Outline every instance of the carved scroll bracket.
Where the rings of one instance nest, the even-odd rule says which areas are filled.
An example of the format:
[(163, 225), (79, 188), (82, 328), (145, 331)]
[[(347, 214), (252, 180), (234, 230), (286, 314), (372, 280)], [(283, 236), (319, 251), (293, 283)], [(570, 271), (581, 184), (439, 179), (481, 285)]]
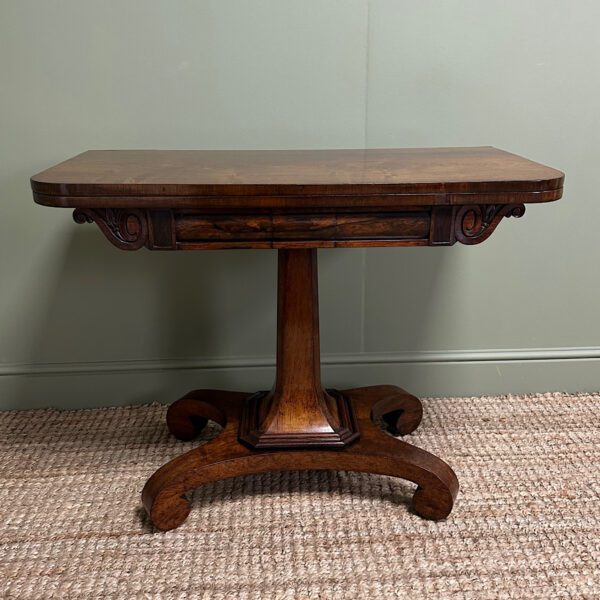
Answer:
[(525, 206), (522, 204), (502, 204), (500, 205), (491, 204), (487, 205), (465, 205), (460, 207), (456, 214), (454, 222), (456, 240), (464, 244), (470, 245), (480, 243), (486, 240), (493, 232), (501, 220), (505, 217), (513, 217), (520, 218), (525, 212)]
[(147, 244), (149, 238), (146, 211), (139, 209), (102, 208), (98, 209), (76, 208), (73, 214), (74, 221), (79, 224), (95, 222), (105, 235), (108, 240), (119, 249), (128, 250), (136, 250)]

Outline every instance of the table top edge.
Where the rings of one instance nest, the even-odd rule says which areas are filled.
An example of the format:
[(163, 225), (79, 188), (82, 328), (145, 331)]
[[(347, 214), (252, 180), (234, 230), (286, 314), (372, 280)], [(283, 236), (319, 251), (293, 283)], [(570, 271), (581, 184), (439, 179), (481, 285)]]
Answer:
[[(288, 150), (284, 151), (252, 150), (229, 151), (225, 150), (209, 151), (95, 150), (87, 151), (32, 176), (30, 182), (36, 203), (52, 206), (72, 205), (69, 200), (90, 205), (100, 198), (122, 198), (125, 203), (127, 198), (148, 198), (148, 206), (159, 205), (161, 197), (169, 204), (168, 198), (188, 198), (192, 204), (194, 198), (238, 197), (243, 205), (245, 200), (254, 197), (280, 198), (283, 206), (288, 197), (302, 197), (321, 198), (324, 205), (329, 197), (344, 196), (350, 198), (365, 198), (368, 204), (371, 198), (384, 195), (405, 200), (413, 195), (418, 205), (424, 196), (467, 195), (477, 194), (503, 196), (518, 194), (553, 192), (557, 193), (563, 189), (565, 174), (558, 170), (491, 146), (447, 148), (414, 148), (316, 150)], [(352, 156), (392, 156), (425, 157), (425, 164), (429, 152), (438, 158), (459, 154), (463, 151), (476, 153), (481, 150), (485, 157), (508, 157), (536, 176), (510, 176), (510, 172), (503, 178), (477, 177), (476, 169), (472, 178), (466, 178), (464, 173), (437, 179), (417, 173), (415, 180), (391, 181), (351, 181), (347, 183), (336, 181), (311, 182), (309, 176), (305, 183), (298, 182), (299, 174), (292, 175), (293, 183), (286, 183), (281, 181), (250, 183), (233, 178), (231, 182), (206, 183), (172, 182), (167, 183), (138, 181), (94, 181), (92, 176), (86, 181), (84, 175), (78, 180), (72, 175), (61, 179), (60, 170), (65, 165), (86, 156), (108, 153), (125, 153), (130, 156), (158, 152), (163, 156), (171, 157), (182, 151), (188, 154), (205, 153), (209, 156), (226, 156), (245, 157), (249, 154), (267, 156), (321, 156), (337, 157)], [(451, 203), (442, 197), (433, 204)], [(484, 198), (483, 203), (494, 201)], [(427, 199), (423, 204), (432, 204)]]

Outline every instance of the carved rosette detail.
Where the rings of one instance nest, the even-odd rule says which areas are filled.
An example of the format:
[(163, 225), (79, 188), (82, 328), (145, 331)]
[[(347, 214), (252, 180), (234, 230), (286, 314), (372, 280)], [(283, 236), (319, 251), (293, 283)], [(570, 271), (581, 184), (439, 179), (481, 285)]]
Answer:
[(73, 214), (74, 221), (79, 224), (95, 222), (113, 245), (124, 250), (136, 250), (147, 244), (149, 235), (146, 211), (139, 209), (133, 209), (109, 208), (97, 209), (77, 208)]
[(500, 221), (505, 217), (513, 217), (518, 218), (524, 215), (526, 207), (522, 204), (502, 204), (500, 205), (490, 204), (488, 205), (465, 205), (460, 207), (457, 212), (455, 219), (455, 234), (456, 240), (464, 244), (470, 245), (480, 243), (486, 240), (493, 232)]

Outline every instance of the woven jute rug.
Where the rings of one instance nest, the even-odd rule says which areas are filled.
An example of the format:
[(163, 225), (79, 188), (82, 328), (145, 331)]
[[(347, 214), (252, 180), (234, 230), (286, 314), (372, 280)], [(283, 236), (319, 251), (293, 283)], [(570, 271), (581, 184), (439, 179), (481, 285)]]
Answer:
[[(165, 428), (165, 407), (159, 405), (64, 412), (49, 410), (0, 413), (0, 597), (29, 599), (68, 598), (352, 599), (423, 598), (600, 598), (600, 395), (538, 395), (424, 400), (425, 417), (418, 431), (406, 439), (446, 459), (456, 471), (462, 487), (453, 513), (445, 522), (426, 522), (408, 511), (413, 484), (381, 476), (340, 472), (289, 472), (233, 479), (199, 488), (194, 494), (192, 514), (181, 528), (167, 533), (154, 532), (140, 504), (140, 491), (147, 477), (163, 463), (200, 442), (183, 443), (172, 439)], [(205, 439), (217, 431), (216, 425), (207, 431)]]

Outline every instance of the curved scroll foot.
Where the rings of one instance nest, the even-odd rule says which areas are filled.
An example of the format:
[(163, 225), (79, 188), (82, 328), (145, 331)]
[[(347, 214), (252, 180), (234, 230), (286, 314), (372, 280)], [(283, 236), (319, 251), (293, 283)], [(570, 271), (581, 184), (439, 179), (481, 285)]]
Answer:
[(221, 435), (200, 446), (177, 457), (164, 465), (154, 473), (146, 483), (142, 492), (142, 501), (154, 525), (159, 529), (165, 531), (179, 527), (186, 519), (190, 511), (190, 503), (185, 494), (204, 483), (214, 481), (245, 473), (239, 467), (239, 462), (244, 456), (252, 454), (250, 450), (237, 442), (237, 433), (231, 423), (227, 423)]
[(162, 531), (168, 531), (176, 528), (183, 524), (191, 511), (191, 507), (190, 502), (185, 495), (175, 496), (171, 496), (168, 494), (163, 494), (158, 496), (150, 506), (146, 506), (147, 511), (155, 527)]
[(452, 487), (439, 488), (433, 494), (431, 490), (419, 487), (414, 494), (412, 502), (412, 508), (417, 515), (428, 520), (442, 520), (449, 516), (452, 510), (456, 494), (458, 490), (458, 482), (456, 482), (456, 491), (453, 496)]
[[(191, 510), (186, 494), (200, 485), (236, 476), (286, 470), (335, 470), (356, 471), (397, 477), (414, 482), (418, 487), (413, 499), (413, 511), (423, 518), (436, 520), (443, 519), (449, 515), (458, 491), (458, 481), (452, 469), (442, 460), (423, 450), (385, 434), (371, 420), (372, 388), (361, 388), (344, 392), (352, 397), (360, 433), (360, 440), (340, 450), (322, 449), (293, 450), (275, 449), (256, 451), (238, 441), (238, 430), (243, 403), (248, 395), (228, 392), (221, 409), (226, 417), (225, 427), (220, 436), (176, 458), (159, 469), (147, 482), (142, 493), (142, 500), (155, 526), (162, 530), (174, 529), (184, 522)], [(205, 396), (209, 391), (203, 391), (196, 395)], [(187, 411), (181, 403), (181, 415)]]
[(431, 520), (443, 520), (451, 513), (459, 488), (458, 480), (454, 472), (447, 463), (430, 453), (424, 450), (383, 434), (380, 429), (372, 427), (361, 429), (361, 442), (355, 450), (361, 454), (368, 453), (377, 457), (370, 469), (364, 469), (370, 472), (402, 478), (417, 484), (417, 489), (414, 494), (412, 502), (413, 511), (420, 517)]
[[(198, 436), (210, 420), (215, 421), (224, 428), (226, 422), (226, 414), (222, 407), (230, 401), (239, 397), (240, 392), (231, 392), (220, 390), (203, 389), (192, 391), (170, 405), (167, 411), (167, 425), (170, 432), (178, 439), (185, 441), (191, 440)], [(240, 394), (245, 397), (249, 394)]]
[(372, 403), (371, 416), (373, 420), (381, 419), (385, 424), (387, 431), (394, 435), (407, 435), (416, 430), (422, 420), (423, 412), (422, 404), (418, 398), (399, 387), (391, 385), (377, 385), (347, 390), (342, 392), (352, 397), (360, 397)]

